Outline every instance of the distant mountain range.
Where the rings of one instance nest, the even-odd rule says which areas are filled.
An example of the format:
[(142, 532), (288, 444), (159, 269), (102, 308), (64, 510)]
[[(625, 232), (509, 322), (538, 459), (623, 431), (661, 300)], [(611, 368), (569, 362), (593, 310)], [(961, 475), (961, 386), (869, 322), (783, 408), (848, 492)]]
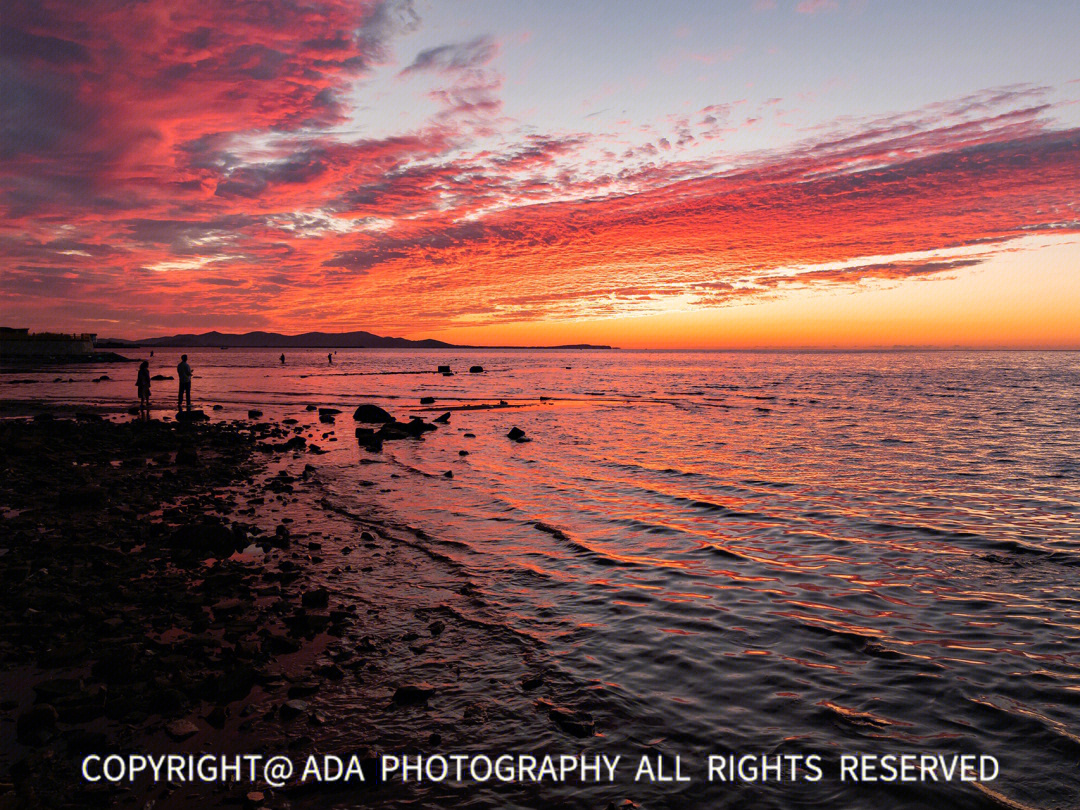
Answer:
[(133, 341), (118, 339), (99, 340), (95, 345), (117, 348), (140, 346), (147, 347), (238, 348), (395, 348), (437, 349), (442, 348), (538, 348), (561, 349), (612, 349), (605, 345), (575, 344), (541, 347), (491, 347), (463, 346), (432, 339), (414, 340), (392, 337), (385, 337), (362, 331), (339, 333), (312, 332), (296, 335), (283, 335), (278, 333), (258, 331), (241, 334), (232, 334), (214, 331), (201, 334), (184, 334)]

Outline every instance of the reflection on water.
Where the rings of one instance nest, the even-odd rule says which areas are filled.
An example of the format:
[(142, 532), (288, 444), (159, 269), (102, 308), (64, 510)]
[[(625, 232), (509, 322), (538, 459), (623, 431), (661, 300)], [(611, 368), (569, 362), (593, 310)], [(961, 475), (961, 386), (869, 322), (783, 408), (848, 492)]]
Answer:
[[(558, 669), (602, 693), (609, 710), (605, 744), (662, 745), (676, 752), (751, 751), (965, 751), (998, 755), (1004, 775), (994, 788), (1035, 807), (1070, 807), (1080, 788), (1080, 597), (1076, 588), (1080, 571), (1080, 380), (1075, 353), (768, 354), (473, 351), (339, 351), (331, 367), (324, 352), (290, 351), (282, 368), (274, 351), (190, 351), (196, 400), (225, 405), (224, 417), (239, 417), (256, 404), (270, 417), (297, 417), (327, 453), (315, 458), (328, 502), (344, 512), (388, 513), (399, 525), (421, 529), (430, 548), (456, 565), (512, 631), (534, 641)], [(361, 451), (352, 439), (351, 407), (370, 400), (398, 415), (436, 416), (450, 406), (502, 400), (512, 408), (452, 411), (449, 424), (420, 442), (388, 442), (381, 455)], [(62, 371), (77, 382), (51, 382), (56, 373), (6, 375), (5, 396), (114, 402), (134, 400), (134, 368), (111, 366)], [(925, 793), (872, 793), (832, 784), (800, 795), (809, 805), (851, 791), (869, 806), (923, 806)], [(335, 427), (318, 423), (307, 404), (345, 408)], [(971, 790), (949, 795), (954, 806), (997, 806)], [(158, 350), (153, 373), (175, 374), (176, 350)], [(155, 403), (171, 402), (176, 382), (155, 382)], [(515, 425), (534, 441), (515, 444), (505, 435)], [(447, 362), (460, 373), (447, 377), (430, 372)]]

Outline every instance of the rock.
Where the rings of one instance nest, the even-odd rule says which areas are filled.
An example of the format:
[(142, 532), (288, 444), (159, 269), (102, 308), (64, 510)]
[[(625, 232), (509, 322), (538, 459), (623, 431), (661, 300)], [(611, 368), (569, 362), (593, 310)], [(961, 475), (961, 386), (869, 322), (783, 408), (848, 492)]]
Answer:
[(428, 629), (432, 636), (438, 636), (443, 632), (446, 626), (444, 621), (436, 620), (430, 624)]
[(263, 416), (263, 412), (258, 409), (248, 409), (247, 415), (249, 419), (257, 419)]
[(576, 737), (585, 738), (595, 736), (595, 724), (592, 718), (588, 713), (581, 711), (576, 711), (563, 707), (552, 707), (549, 712), (549, 716), (557, 726)]
[(223, 729), (226, 723), (229, 713), (226, 707), (219, 705), (213, 708), (204, 718), (209, 725), (219, 730)]
[(317, 406), (313, 405), (314, 404), (310, 404), (306, 406), (305, 410), (309, 412), (312, 412), (317, 410)]
[(450, 365), (438, 365), (438, 372), (444, 374), (452, 373)]
[(443, 474), (445, 478), (451, 479), (454, 477), (452, 471), (447, 471)]
[(539, 687), (544, 683), (543, 675), (537, 674), (528, 677), (522, 681), (521, 686), (524, 691), (531, 691)]
[(181, 741), (193, 736), (199, 732), (199, 727), (190, 720), (184, 719), (171, 722), (167, 725), (165, 730), (169, 737), (176, 741)]
[(319, 418), (319, 422), (327, 424), (335, 424), (335, 416), (332, 414), (326, 414), (320, 413)]
[(392, 423), (396, 420), (387, 412), (377, 406), (365, 403), (358, 406), (354, 412), (353, 417), (355, 421), (370, 423)]
[(318, 413), (322, 416), (327, 416), (325, 415), (334, 416), (338, 415), (343, 412), (339, 409), (331, 407), (324, 407), (322, 408), (318, 408)]
[(57, 713), (53, 705), (42, 703), (33, 707), (19, 716), (16, 724), (17, 739), (22, 744), (35, 747), (43, 746), (52, 738), (56, 731)]
[(175, 417), (178, 422), (187, 423), (209, 421), (208, 415), (203, 411), (198, 408), (193, 410), (185, 410), (177, 412)]
[(432, 396), (425, 396), (420, 398), (420, 404), (432, 404), (435, 402), (435, 398)]
[(444, 413), (431, 421), (438, 423), (444, 424), (448, 423), (450, 419), (451, 414), (449, 411)]
[(282, 719), (287, 721), (295, 718), (305, 713), (308, 709), (308, 703), (301, 700), (288, 700), (279, 708), (279, 713)]
[(212, 410), (217, 411), (222, 411), (224, 406), (223, 406), (219, 404), (215, 404), (214, 406), (213, 404)]
[(285, 450), (299, 450), (305, 448), (307, 443), (305, 438), (301, 436), (294, 436), (284, 443)]
[(511, 428), (507, 435), (508, 438), (514, 441), (519, 441), (525, 437), (525, 432), (517, 427), (516, 426)]
[(470, 367), (469, 372), (472, 373), (484, 373), (484, 368), (479, 365), (475, 365)]
[(197, 453), (193, 447), (180, 447), (176, 452), (175, 461), (176, 465), (191, 466), (196, 466), (199, 462), (199, 458)]
[(401, 686), (395, 692), (393, 698), (394, 703), (400, 705), (416, 705), (425, 703), (434, 694), (435, 689), (429, 684), (423, 682), (417, 684)]
[(475, 438), (475, 434), (471, 432), (467, 432), (462, 435), (466, 438)]
[(89, 509), (102, 508), (106, 503), (107, 499), (105, 489), (97, 485), (92, 484), (68, 489), (63, 489), (58, 492), (58, 503), (63, 507), (72, 508)]
[(175, 378), (169, 374), (169, 376), (160, 374), (156, 374), (151, 377), (151, 381), (163, 381), (172, 380)]
[(412, 417), (409, 422), (403, 426), (405, 432), (414, 437), (422, 435), (423, 433), (433, 431), (437, 429), (434, 424), (424, 422), (420, 417)]
[(37, 703), (47, 703), (51, 704), (60, 699), (68, 698), (83, 691), (83, 680), (76, 678), (55, 678), (39, 682), (33, 686)]
[(304, 592), (301, 597), (301, 603), (303, 607), (320, 608), (326, 608), (329, 603), (329, 594), (326, 588), (318, 588), (313, 590)]
[(228, 557), (237, 550), (238, 539), (231, 529), (216, 517), (206, 517), (200, 521), (179, 527), (173, 532), (170, 542), (173, 547), (179, 550), (188, 550), (220, 557)]

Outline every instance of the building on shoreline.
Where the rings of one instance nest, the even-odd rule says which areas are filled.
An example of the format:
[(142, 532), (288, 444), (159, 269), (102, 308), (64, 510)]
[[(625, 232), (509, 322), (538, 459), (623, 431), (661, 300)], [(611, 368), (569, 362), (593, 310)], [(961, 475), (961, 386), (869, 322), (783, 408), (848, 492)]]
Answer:
[(0, 358), (79, 356), (94, 354), (96, 334), (88, 333), (77, 334), (42, 332), (31, 334), (28, 328), (0, 327)]

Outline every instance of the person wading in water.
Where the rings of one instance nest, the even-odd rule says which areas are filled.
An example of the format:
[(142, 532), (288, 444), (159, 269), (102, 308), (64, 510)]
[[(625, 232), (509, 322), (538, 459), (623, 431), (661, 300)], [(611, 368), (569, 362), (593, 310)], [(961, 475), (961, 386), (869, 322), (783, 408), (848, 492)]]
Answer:
[(187, 360), (187, 354), (181, 356), (181, 361), (177, 366), (179, 384), (178, 401), (178, 410), (179, 412), (182, 408), (186, 393), (187, 410), (191, 411), (191, 380), (193, 375), (193, 371)]
[(137, 377), (137, 388), (139, 400), (139, 416), (145, 419), (149, 419), (150, 403), (150, 394), (151, 382), (148, 361), (144, 360), (139, 367)]

